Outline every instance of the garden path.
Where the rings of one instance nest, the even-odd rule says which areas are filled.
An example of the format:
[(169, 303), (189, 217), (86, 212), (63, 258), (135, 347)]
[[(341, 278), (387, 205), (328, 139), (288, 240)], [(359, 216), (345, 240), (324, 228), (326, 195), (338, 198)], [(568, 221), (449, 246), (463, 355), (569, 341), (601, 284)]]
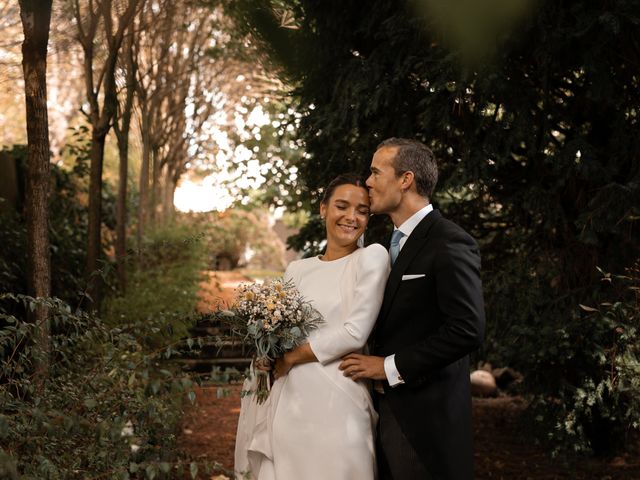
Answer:
[[(552, 460), (544, 447), (536, 445), (524, 420), (525, 403), (520, 397), (500, 396), (496, 398), (473, 398), (476, 480), (550, 480), (563, 479), (586, 480), (640, 480), (640, 456), (631, 454), (607, 459), (576, 459), (571, 466)], [(235, 435), (239, 411), (241, 385), (211, 385), (196, 389), (196, 404), (188, 409), (183, 421), (179, 445), (189, 458), (221, 463), (227, 469), (232, 469), (233, 465)], [(201, 308), (206, 311), (217, 297), (229, 302), (233, 297), (233, 290), (239, 283), (249, 279), (236, 272), (215, 272), (203, 285)], [(222, 471), (211, 476), (201, 476), (200, 479), (227, 479)]]

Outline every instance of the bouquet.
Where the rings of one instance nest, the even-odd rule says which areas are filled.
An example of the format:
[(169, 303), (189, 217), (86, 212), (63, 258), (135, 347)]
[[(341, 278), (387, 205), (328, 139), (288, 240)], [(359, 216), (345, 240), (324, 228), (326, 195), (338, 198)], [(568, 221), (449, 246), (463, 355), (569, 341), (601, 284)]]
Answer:
[[(251, 346), (254, 353), (254, 364), (270, 362), (304, 342), (310, 331), (318, 327), (323, 322), (322, 317), (301, 294), (292, 283), (280, 279), (258, 284), (244, 285), (239, 287), (235, 303), (227, 310), (220, 312), (230, 326), (233, 334), (240, 337)], [(263, 403), (269, 395), (270, 381), (268, 371), (256, 370), (257, 378), (256, 399), (258, 403)]]

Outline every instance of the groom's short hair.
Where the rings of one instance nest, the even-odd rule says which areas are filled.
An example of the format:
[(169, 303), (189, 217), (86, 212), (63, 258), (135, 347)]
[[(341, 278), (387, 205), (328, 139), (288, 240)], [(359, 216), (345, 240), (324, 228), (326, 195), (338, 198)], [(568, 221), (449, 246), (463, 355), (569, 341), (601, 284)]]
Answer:
[(418, 194), (427, 198), (431, 198), (438, 180), (438, 172), (436, 159), (431, 149), (424, 144), (416, 140), (392, 137), (385, 140), (378, 145), (377, 149), (385, 147), (392, 147), (397, 149), (393, 164), (397, 177), (408, 171), (413, 172)]

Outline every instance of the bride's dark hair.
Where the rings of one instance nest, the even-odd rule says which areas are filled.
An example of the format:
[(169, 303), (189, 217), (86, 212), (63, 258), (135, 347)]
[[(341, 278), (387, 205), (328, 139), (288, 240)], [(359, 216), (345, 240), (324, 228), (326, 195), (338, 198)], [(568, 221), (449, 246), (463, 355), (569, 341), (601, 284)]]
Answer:
[(332, 180), (327, 186), (324, 190), (323, 195), (321, 201), (322, 204), (327, 204), (334, 192), (336, 188), (342, 185), (352, 185), (363, 188), (367, 190), (365, 182), (360, 176), (354, 173), (345, 173), (339, 175)]

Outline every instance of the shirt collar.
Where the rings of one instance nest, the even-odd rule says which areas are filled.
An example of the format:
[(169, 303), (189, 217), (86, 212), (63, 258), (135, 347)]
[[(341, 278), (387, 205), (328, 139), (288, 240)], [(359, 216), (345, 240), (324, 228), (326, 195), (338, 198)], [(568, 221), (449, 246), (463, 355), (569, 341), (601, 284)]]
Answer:
[(402, 224), (395, 229), (399, 229), (407, 238), (411, 234), (417, 225), (433, 210), (433, 204), (428, 204), (410, 217)]

